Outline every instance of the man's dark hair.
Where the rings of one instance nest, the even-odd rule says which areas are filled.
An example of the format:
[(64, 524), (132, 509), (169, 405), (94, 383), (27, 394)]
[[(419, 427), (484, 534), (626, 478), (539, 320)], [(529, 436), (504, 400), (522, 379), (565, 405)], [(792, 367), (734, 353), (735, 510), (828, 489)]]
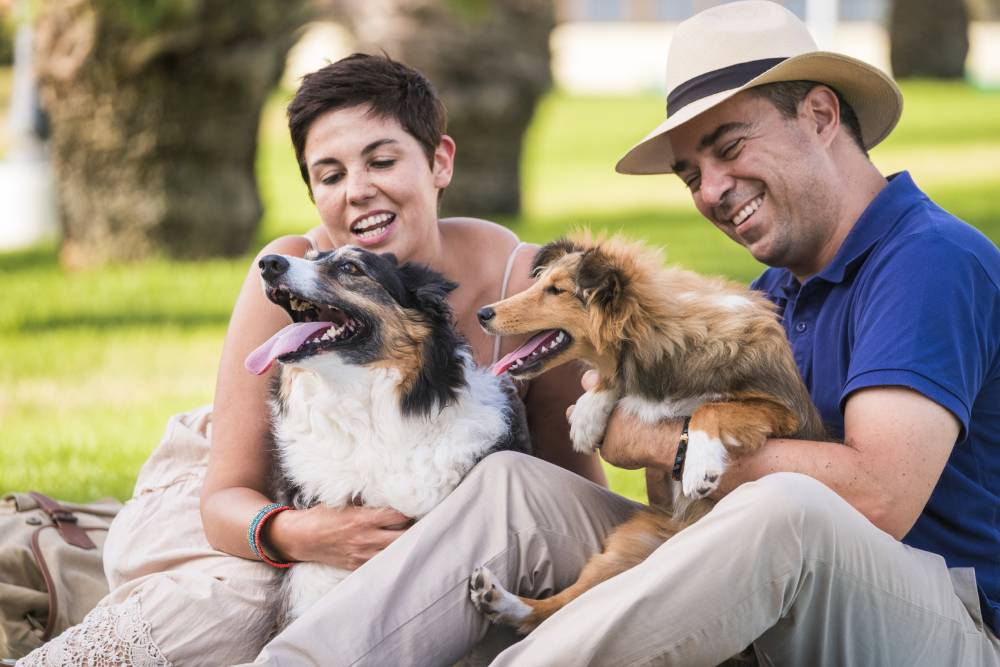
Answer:
[(308, 132), (315, 120), (327, 112), (367, 105), (373, 114), (381, 118), (394, 120), (419, 143), (431, 165), (442, 136), (446, 130), (447, 116), (445, 108), (432, 84), (419, 72), (384, 55), (371, 55), (358, 53), (339, 60), (303, 77), (301, 85), (287, 108), (290, 133), (301, 174), (308, 187), (310, 182), (304, 152)]
[(799, 105), (810, 91), (818, 85), (824, 85), (833, 90), (839, 103), (841, 124), (846, 128), (853, 141), (866, 156), (868, 155), (863, 142), (860, 125), (855, 112), (839, 91), (827, 84), (811, 81), (782, 81), (749, 88), (750, 92), (771, 102), (786, 119), (797, 118)]

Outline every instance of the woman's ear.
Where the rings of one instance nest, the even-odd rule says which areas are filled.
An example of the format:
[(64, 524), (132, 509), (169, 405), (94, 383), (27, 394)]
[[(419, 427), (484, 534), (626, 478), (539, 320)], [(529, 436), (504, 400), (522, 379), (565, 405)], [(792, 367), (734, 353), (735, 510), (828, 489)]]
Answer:
[(449, 135), (442, 135), (441, 139), (436, 150), (435, 149), (432, 171), (434, 182), (434, 186), (439, 189), (443, 189), (449, 185), (452, 179), (456, 146), (454, 141)]

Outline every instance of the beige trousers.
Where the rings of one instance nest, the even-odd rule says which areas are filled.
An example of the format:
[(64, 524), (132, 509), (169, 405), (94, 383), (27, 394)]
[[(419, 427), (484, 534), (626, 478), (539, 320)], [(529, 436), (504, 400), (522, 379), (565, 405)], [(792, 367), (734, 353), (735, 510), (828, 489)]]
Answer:
[[(723, 500), (709, 515), (662, 546), (641, 565), (593, 589), (498, 656), (494, 665), (537, 665), (716, 665), (753, 643), (763, 665), (981, 666), (1000, 665), (1000, 643), (982, 624), (971, 570), (948, 570), (941, 557), (907, 547), (879, 530), (830, 490), (811, 478), (786, 472), (743, 486)], [(611, 528), (629, 515), (634, 504), (538, 459), (502, 452), (484, 460), (448, 499), (266, 646), (255, 665), (451, 665), (488, 634), (489, 626), (468, 601), (467, 580), (471, 568), (486, 563), (509, 589), (538, 598), (568, 585)]]

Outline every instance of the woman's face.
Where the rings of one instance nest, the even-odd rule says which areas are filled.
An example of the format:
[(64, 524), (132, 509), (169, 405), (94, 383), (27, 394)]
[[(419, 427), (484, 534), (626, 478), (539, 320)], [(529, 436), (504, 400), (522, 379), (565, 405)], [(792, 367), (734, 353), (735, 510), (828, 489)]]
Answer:
[(448, 136), (443, 136), (430, 165), (421, 146), (396, 120), (370, 115), (367, 105), (328, 112), (316, 119), (307, 134), (304, 152), (311, 188), (321, 219), (335, 245), (358, 245), (377, 252), (394, 252), (400, 260), (423, 259), (429, 250), (437, 247), (437, 203), (439, 190), (447, 186), (451, 179), (455, 144)]

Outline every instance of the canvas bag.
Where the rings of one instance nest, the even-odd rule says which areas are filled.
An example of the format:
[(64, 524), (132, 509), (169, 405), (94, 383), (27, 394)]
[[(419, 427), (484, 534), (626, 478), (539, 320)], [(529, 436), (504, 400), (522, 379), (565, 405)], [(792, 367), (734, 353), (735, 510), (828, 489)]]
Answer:
[(0, 659), (21, 657), (79, 621), (107, 594), (109, 589), (102, 563), (103, 547), (111, 521), (121, 508), (120, 501), (109, 499), (86, 505), (59, 502), (35, 492), (7, 494), (0, 503)]

